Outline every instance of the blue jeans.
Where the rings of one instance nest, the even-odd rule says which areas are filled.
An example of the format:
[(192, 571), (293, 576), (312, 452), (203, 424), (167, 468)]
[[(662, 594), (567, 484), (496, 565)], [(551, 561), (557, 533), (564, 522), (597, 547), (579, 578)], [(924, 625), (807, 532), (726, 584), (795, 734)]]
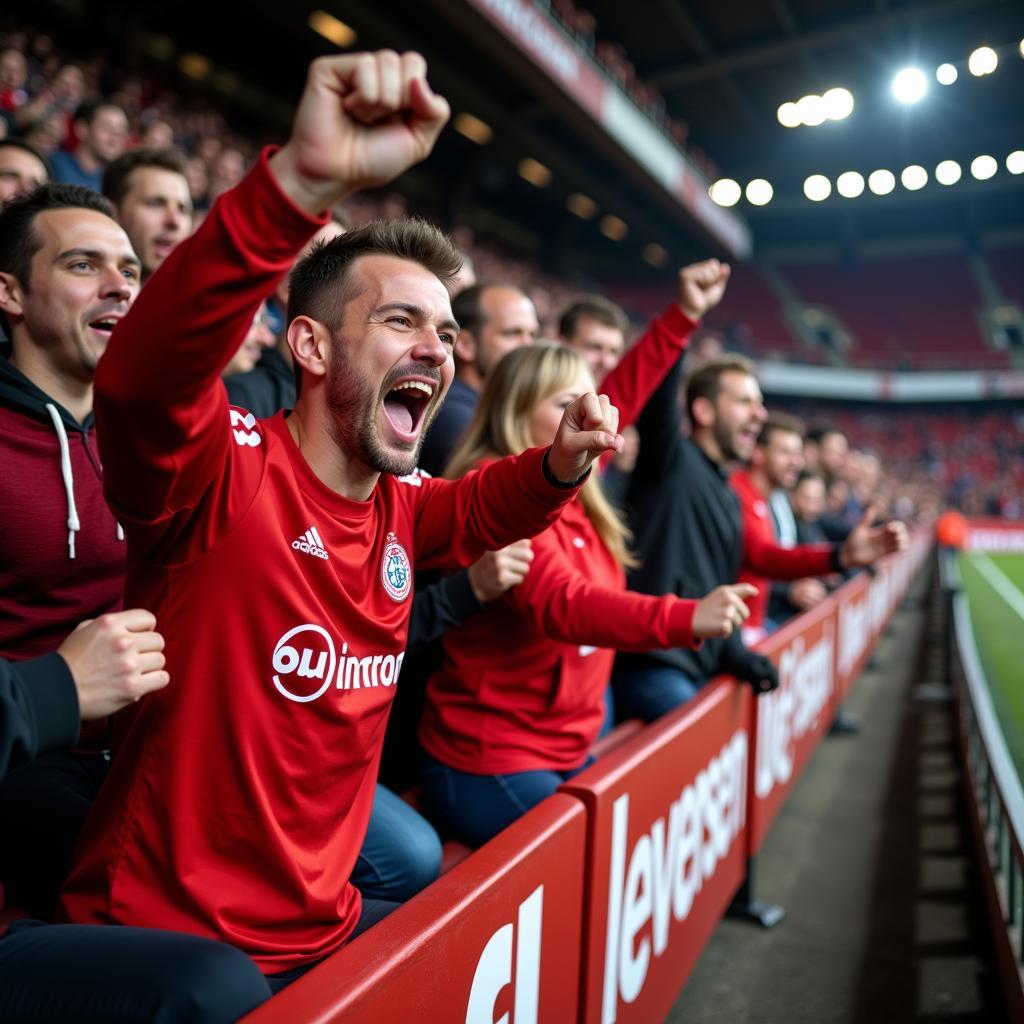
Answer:
[(442, 852), (441, 843), (435, 830), (421, 815), (390, 790), (377, 783), (368, 830), (351, 878), (352, 883), (365, 898), (400, 903), (405, 902), (436, 879), (440, 873)]
[(619, 722), (635, 717), (647, 722), (653, 721), (696, 696), (702, 685), (678, 669), (666, 665), (653, 663), (648, 666), (621, 668), (616, 667), (612, 679), (615, 709)]
[(473, 847), (482, 845), (558, 789), (562, 783), (578, 774), (594, 761), (589, 757), (579, 768), (568, 771), (541, 770), (493, 775), (477, 775), (454, 769), (424, 754), (421, 776), (423, 796), (432, 816), (449, 835)]

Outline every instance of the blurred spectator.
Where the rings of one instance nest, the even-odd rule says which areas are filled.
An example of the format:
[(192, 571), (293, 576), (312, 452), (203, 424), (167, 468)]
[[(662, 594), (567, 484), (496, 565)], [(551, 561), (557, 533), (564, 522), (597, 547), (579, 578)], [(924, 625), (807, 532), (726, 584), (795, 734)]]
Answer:
[(0, 204), (18, 195), (25, 194), (49, 180), (49, 168), (44, 157), (25, 142), (18, 140), (5, 140), (0, 143)]
[(456, 296), (452, 304), (453, 313), (461, 328), (455, 347), (455, 375), (445, 401), (424, 440), (420, 465), (433, 475), (441, 475), (453, 449), (469, 424), (488, 373), (507, 352), (537, 341), (540, 325), (531, 299), (518, 289), (498, 284), (477, 284)]
[(100, 192), (105, 167), (125, 151), (129, 135), (129, 126), (126, 114), (120, 107), (108, 104), (82, 104), (76, 113), (74, 121), (74, 133), (78, 144), (74, 152), (60, 151), (53, 156), (54, 179), (65, 183), (81, 185)]
[(600, 295), (586, 295), (577, 299), (564, 310), (559, 320), (558, 337), (560, 343), (579, 351), (586, 361), (599, 388), (604, 379), (618, 364), (625, 350), (625, 338), (630, 322), (621, 307)]
[(267, 305), (265, 301), (259, 308), (242, 342), (222, 372), (222, 377), (248, 373), (255, 369), (265, 351), (274, 345), (276, 339), (269, 323)]
[(184, 158), (174, 149), (134, 149), (116, 159), (107, 168), (103, 177), (103, 193), (114, 205), (119, 220), (142, 263), (143, 280), (159, 267), (174, 248), (192, 232), (192, 204), (185, 172)]

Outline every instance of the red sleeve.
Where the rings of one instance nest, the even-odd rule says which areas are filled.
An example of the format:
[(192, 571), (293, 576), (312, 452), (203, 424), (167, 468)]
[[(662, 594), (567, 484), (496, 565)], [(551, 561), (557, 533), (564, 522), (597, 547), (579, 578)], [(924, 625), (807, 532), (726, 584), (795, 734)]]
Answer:
[(260, 303), (272, 290), (321, 222), (300, 211), (281, 191), (267, 165), (269, 149), (245, 180), (217, 202), (197, 232), (177, 248), (145, 287), (116, 331), (97, 369), (95, 407), (107, 498), (123, 521), (165, 526), (175, 513), (194, 508), (225, 469), (232, 444), (228, 399), (219, 375), (243, 338)]
[(743, 567), (758, 575), (774, 580), (791, 580), (828, 575), (835, 571), (833, 559), (834, 544), (809, 544), (785, 548), (756, 535), (753, 531), (743, 530)]
[(546, 480), (542, 466), (547, 449), (532, 448), (519, 455), (496, 460), (453, 481), (423, 477), (416, 510), (416, 568), (467, 566), (487, 551), (499, 549), (517, 540), (536, 536), (557, 520), (563, 508), (577, 496), (578, 489), (557, 488)]
[(619, 424), (620, 430), (636, 421), (647, 402), (685, 349), (690, 335), (697, 325), (687, 317), (677, 305), (673, 304), (650, 323), (645, 332), (604, 380), (599, 388), (619, 410)]
[(697, 602), (668, 595), (657, 597), (597, 584), (572, 566), (561, 548), (562, 538), (552, 529), (533, 539), (534, 558), (524, 582), (505, 594), (502, 598), (522, 616), (535, 623), (548, 637), (566, 643), (591, 645), (625, 651), (647, 651), (651, 649), (700, 646), (691, 631)]

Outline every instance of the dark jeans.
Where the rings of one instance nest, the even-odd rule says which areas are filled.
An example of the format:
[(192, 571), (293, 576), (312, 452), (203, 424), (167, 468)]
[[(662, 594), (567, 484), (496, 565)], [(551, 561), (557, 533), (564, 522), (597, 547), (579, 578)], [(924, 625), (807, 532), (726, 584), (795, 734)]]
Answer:
[(107, 771), (108, 761), (100, 754), (56, 752), (42, 755), (9, 773), (0, 782), (0, 881), (4, 889), (6, 903), (22, 908), (32, 917), (46, 920), (52, 917), (60, 887), (70, 871), (76, 840)]
[(652, 662), (649, 666), (622, 668), (616, 668), (612, 680), (615, 709), (619, 722), (635, 717), (647, 722), (653, 721), (690, 700), (698, 693), (702, 684), (695, 681), (680, 670), (669, 666)]
[(458, 771), (424, 754), (421, 779), (423, 795), (432, 816), (448, 834), (474, 847), (482, 845), (555, 791), (564, 782), (578, 774), (594, 760), (590, 758), (579, 768), (569, 771), (553, 771), (543, 770), (493, 775), (480, 775)]
[(218, 1024), (236, 1020), (270, 997), (271, 988), (251, 959), (240, 951), (220, 942), (179, 933), (111, 925), (49, 925), (35, 920), (17, 921), (0, 941), (0, 1020), (14, 1022), (71, 1021), (164, 1024)]

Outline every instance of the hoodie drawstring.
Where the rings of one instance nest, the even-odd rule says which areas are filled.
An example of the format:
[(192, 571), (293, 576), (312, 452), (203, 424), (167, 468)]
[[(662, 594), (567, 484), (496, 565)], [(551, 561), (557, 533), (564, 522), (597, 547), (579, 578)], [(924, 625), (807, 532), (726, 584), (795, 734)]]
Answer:
[(46, 403), (45, 407), (50, 416), (59, 440), (60, 450), (62, 479), (64, 484), (68, 509), (68, 537), (69, 559), (75, 559), (75, 533), (81, 529), (74, 494), (74, 481), (71, 463), (69, 444), (65, 428), (57, 408), (51, 403)]

